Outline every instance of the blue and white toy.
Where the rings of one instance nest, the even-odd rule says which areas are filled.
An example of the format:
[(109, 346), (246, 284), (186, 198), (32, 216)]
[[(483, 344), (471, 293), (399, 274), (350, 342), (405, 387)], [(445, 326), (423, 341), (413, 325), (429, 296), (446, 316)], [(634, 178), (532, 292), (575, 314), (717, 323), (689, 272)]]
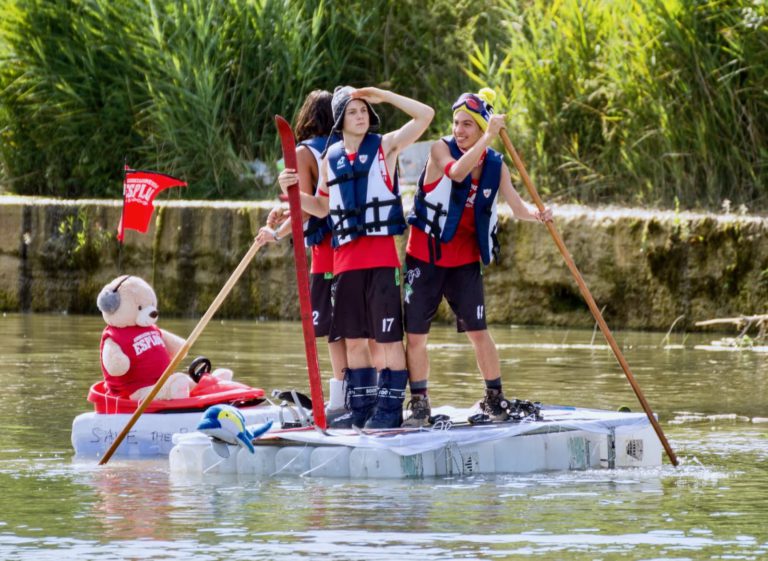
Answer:
[(252, 441), (267, 432), (272, 426), (271, 420), (251, 430), (246, 426), (245, 419), (241, 412), (234, 406), (223, 404), (209, 407), (205, 412), (202, 419), (198, 425), (197, 430), (211, 437), (213, 447), (217, 454), (223, 458), (231, 456), (227, 445), (239, 446), (245, 448), (253, 455), (254, 451)]

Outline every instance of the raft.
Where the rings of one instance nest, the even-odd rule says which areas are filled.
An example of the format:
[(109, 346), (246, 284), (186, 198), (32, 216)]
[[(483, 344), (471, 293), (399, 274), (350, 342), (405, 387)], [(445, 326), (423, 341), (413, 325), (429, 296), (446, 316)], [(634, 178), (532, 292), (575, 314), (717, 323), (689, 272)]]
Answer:
[[(262, 405), (265, 400), (264, 390), (236, 382), (219, 380), (210, 375), (203, 375), (187, 399), (163, 400), (154, 400), (146, 409), (116, 451), (114, 455), (135, 458), (168, 455), (173, 446), (172, 435), (194, 432), (204, 411), (210, 406), (225, 403), (234, 405), (240, 408), (250, 425), (278, 419), (279, 408), (271, 405)], [(89, 457), (102, 457), (129, 421), (139, 405), (137, 401), (118, 397), (107, 393), (104, 382), (100, 381), (91, 386), (87, 400), (93, 404), (94, 411), (79, 414), (73, 421), (71, 440), (76, 456)]]
[(175, 474), (194, 475), (217, 474), (249, 474), (261, 477), (295, 476), (360, 479), (375, 478), (389, 479), (526, 473), (548, 471), (627, 468), (652, 468), (661, 466), (662, 446), (647, 417), (641, 413), (616, 412), (551, 405), (541, 407), (541, 418), (511, 422), (470, 425), (465, 421), (478, 410), (443, 407), (434, 409), (433, 413), (447, 415), (451, 420), (428, 428), (373, 431), (345, 430), (320, 430), (309, 427), (270, 431), (255, 442), (254, 454), (241, 447), (231, 446), (229, 458), (222, 458), (214, 451), (209, 437), (199, 432), (175, 434), (169, 457), (170, 471)]

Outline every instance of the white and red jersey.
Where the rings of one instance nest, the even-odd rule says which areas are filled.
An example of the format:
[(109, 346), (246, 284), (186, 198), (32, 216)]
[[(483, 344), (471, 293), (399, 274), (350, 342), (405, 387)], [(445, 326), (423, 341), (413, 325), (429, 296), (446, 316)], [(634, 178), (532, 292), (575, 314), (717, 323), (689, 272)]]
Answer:
[(120, 328), (107, 325), (103, 332), (100, 347), (102, 351), (107, 338), (112, 339), (129, 359), (130, 363), (129, 370), (123, 376), (112, 376), (106, 370), (102, 361), (101, 365), (103, 375), (108, 392), (116, 396), (129, 398), (135, 391), (141, 388), (153, 385), (161, 376), (171, 361), (171, 357), (163, 339), (161, 330), (154, 325), (146, 327), (140, 326), (124, 327)]

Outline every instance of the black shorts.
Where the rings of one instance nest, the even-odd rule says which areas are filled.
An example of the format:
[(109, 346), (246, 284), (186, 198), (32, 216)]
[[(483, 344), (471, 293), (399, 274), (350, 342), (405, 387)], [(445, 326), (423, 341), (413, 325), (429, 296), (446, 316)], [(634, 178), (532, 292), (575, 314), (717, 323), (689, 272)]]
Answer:
[(425, 334), (429, 332), (431, 323), (437, 311), (442, 298), (445, 297), (457, 319), (457, 332), (485, 330), (487, 328), (484, 301), (484, 293), (481, 268), (479, 262), (456, 267), (441, 267), (406, 255), (406, 269), (404, 289), (404, 309), (405, 329), (408, 333)]
[(331, 295), (331, 289), (333, 282), (332, 274), (316, 273), (310, 275), (310, 294), (314, 332), (316, 337), (324, 337), (329, 336), (332, 316)]
[(403, 337), (402, 320), (402, 309), (400, 289), (400, 272), (398, 268), (381, 267), (377, 268), (347, 271), (336, 276), (332, 287), (333, 315), (331, 330), (333, 334), (343, 338), (362, 338), (373, 339), (381, 343), (389, 343), (401, 341)]

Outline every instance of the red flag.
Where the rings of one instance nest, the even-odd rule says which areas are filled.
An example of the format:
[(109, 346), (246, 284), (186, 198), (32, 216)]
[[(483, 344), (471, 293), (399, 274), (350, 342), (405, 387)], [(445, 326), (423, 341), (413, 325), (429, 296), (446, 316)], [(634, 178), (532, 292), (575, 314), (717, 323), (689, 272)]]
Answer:
[(154, 208), (153, 201), (159, 192), (172, 187), (186, 187), (187, 183), (177, 178), (165, 174), (149, 171), (129, 169), (126, 165), (123, 189), (123, 211), (118, 229), (117, 238), (122, 244), (125, 229), (132, 229), (143, 233), (147, 232)]

